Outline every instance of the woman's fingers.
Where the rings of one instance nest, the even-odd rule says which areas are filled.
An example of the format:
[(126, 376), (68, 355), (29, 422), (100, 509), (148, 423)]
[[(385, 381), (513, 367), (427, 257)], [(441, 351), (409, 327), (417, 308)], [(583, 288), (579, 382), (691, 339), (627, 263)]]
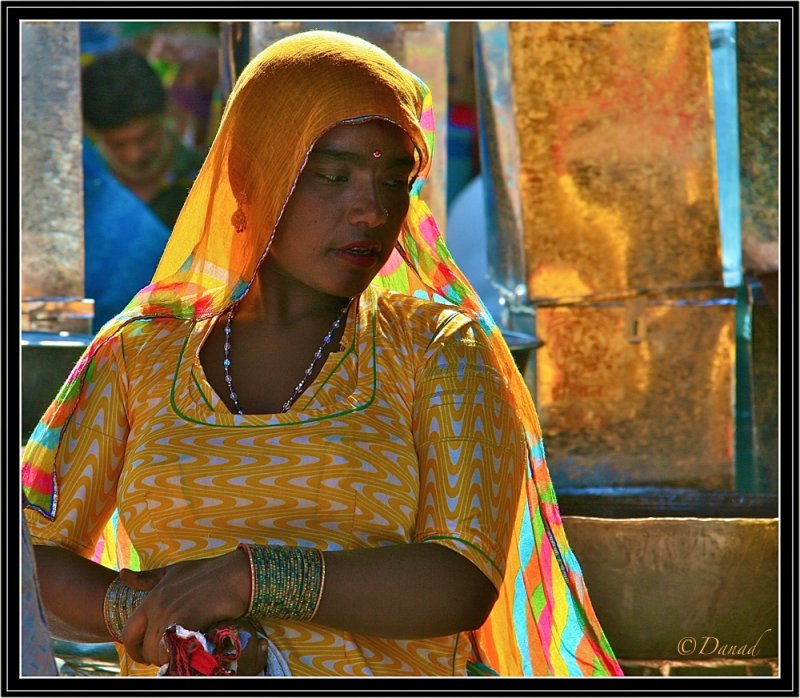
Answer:
[(131, 588), (138, 591), (150, 591), (163, 578), (167, 571), (166, 567), (143, 571), (135, 571), (125, 568), (121, 569), (119, 574), (121, 581)]
[(261, 633), (261, 629), (247, 619), (242, 618), (219, 621), (205, 631), (206, 637), (210, 639), (214, 637), (215, 629), (223, 627), (231, 627), (236, 629), (241, 646), (241, 653), (237, 662), (237, 675), (244, 676), (258, 675), (262, 673), (266, 664), (268, 652), (268, 644)]
[(165, 631), (161, 636), (158, 643), (158, 662), (159, 666), (169, 663), (170, 658), (170, 647), (167, 638), (167, 634)]
[(130, 618), (123, 632), (123, 641), (132, 659), (158, 665), (165, 663), (169, 656), (158, 646), (164, 631), (172, 624), (178, 624), (190, 630), (205, 628), (223, 618), (237, 618), (246, 612), (250, 594), (249, 564), (244, 552), (238, 550), (218, 557), (183, 562), (142, 573), (124, 570), (120, 573), (121, 579), (132, 588), (150, 592)]
[[(166, 626), (161, 632), (154, 628), (151, 640), (151, 645), (152, 659), (149, 659), (150, 663), (160, 666), (168, 663), (170, 658), (169, 647), (167, 643), (165, 634)], [(148, 656), (147, 649), (144, 656)]]
[(146, 615), (139, 612), (140, 609), (135, 612), (131, 616), (123, 629), (122, 638), (128, 655), (135, 661), (141, 663), (145, 663), (145, 658), (143, 652), (144, 637), (148, 626), (148, 620)]
[(185, 624), (165, 595), (157, 590), (149, 595), (129, 618), (123, 630), (123, 641), (127, 651), (132, 659), (137, 662), (159, 665), (165, 664), (169, 656), (161, 640), (165, 630), (174, 623)]

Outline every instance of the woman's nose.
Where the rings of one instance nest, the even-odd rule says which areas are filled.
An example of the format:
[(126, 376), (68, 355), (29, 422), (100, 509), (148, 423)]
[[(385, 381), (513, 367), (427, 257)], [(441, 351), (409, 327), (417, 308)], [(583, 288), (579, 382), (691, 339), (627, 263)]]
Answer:
[(374, 186), (370, 186), (361, 189), (350, 210), (350, 223), (356, 225), (365, 225), (370, 228), (378, 227), (386, 223), (388, 216), (388, 211), (382, 204), (379, 196)]

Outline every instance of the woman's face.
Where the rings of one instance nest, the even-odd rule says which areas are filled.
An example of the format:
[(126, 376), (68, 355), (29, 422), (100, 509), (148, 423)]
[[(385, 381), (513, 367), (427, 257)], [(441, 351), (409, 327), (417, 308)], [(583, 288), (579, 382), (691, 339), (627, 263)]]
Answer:
[(328, 132), (315, 144), (283, 214), (264, 265), (268, 272), (281, 275), (319, 292), (340, 297), (353, 297), (364, 290), (387, 260), (396, 242), (409, 207), (409, 185), (414, 166), (414, 149), (410, 138), (398, 126), (378, 119), (354, 125), (339, 125)]

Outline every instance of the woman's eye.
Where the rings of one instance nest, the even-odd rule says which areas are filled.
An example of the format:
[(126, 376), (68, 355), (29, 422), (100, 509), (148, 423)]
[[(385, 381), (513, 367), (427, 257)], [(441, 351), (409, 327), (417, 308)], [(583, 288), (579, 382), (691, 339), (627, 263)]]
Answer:
[(390, 178), (383, 183), (390, 188), (398, 188), (407, 189), (409, 185), (408, 178), (404, 177), (399, 177), (395, 178)]
[(328, 183), (343, 183), (348, 181), (347, 176), (343, 175), (332, 175), (321, 173), (317, 173), (317, 176), (322, 180)]

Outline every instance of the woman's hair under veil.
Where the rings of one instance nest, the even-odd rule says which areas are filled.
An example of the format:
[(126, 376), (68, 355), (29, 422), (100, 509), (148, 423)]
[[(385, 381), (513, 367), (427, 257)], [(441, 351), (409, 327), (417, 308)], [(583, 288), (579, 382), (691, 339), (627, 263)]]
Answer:
[[(395, 250), (373, 283), (386, 288), (454, 305), (477, 321), (486, 334), (525, 434), (529, 457), (517, 466), (526, 473), (515, 516), (515, 533), (499, 598), (486, 623), (473, 634), (481, 660), (503, 675), (553, 675), (622, 674), (585, 593), (581, 570), (567, 543), (544, 456), (541, 431), (531, 397), (496, 324), (451, 257), (431, 213), (420, 195), (431, 165), (434, 127), (431, 94), (424, 83), (382, 50), (361, 39), (333, 32), (310, 31), (288, 37), (263, 50), (242, 72), (228, 100), (216, 138), (181, 212), (150, 285), (140, 291), (125, 309), (100, 330), (32, 434), (23, 456), (23, 503), (54, 519), (59, 498), (55, 463), (62, 432), (76, 408), (86, 380), (90, 380), (94, 353), (127, 323), (140, 318), (170, 317), (189, 321), (219, 315), (246, 293), (269, 246), (278, 222), (312, 147), (323, 134), (339, 124), (377, 118), (389, 120), (404, 130), (415, 146), (418, 170), (410, 192), (409, 210)], [(96, 558), (109, 566), (135, 566), (136, 557), (122, 527), (107, 526), (104, 551)], [(237, 233), (231, 219), (238, 209), (244, 214), (246, 229)]]

